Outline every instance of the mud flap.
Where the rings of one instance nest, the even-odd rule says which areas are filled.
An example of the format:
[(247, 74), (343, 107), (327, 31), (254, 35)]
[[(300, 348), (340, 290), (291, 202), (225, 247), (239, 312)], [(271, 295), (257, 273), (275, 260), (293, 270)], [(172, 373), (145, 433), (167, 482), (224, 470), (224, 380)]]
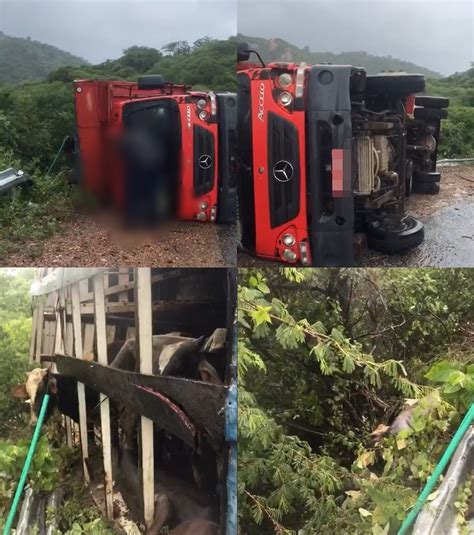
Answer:
[(354, 228), (354, 200), (351, 183), (351, 158), (352, 136), (350, 86), (353, 68), (349, 66), (322, 65), (311, 68), (309, 73), (307, 103), (307, 138), (309, 205), (309, 226), (313, 265), (318, 266), (350, 266), (355, 264), (353, 240)]

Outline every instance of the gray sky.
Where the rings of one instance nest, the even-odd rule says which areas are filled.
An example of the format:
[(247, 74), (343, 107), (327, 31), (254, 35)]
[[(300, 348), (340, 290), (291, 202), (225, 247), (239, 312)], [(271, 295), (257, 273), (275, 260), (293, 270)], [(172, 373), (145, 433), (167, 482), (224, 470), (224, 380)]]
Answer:
[(299, 46), (308, 45), (311, 50), (336, 52), (362, 50), (378, 55), (390, 55), (419, 64), (445, 74), (468, 69), (473, 58), (473, 15), (474, 3), (470, 0), (432, 0), (428, 1), (376, 0), (152, 0), (131, 0), (119, 2), (108, 0), (62, 0), (58, 1), (30, 0), (0, 0), (0, 30), (11, 35), (36, 39), (59, 47), (95, 63), (120, 56), (123, 49), (136, 44), (159, 48), (169, 42), (179, 40), (193, 41), (206, 35), (217, 38), (225, 38), (238, 32), (259, 37), (280, 37)]
[(237, 33), (236, 12), (236, 0), (179, 0), (161, 1), (128, 0), (120, 2), (104, 0), (84, 0), (79, 2), (74, 0), (46, 1), (42, 0), (0, 0), (0, 30), (9, 35), (20, 37), (28, 37), (53, 45), (96, 63), (119, 57), (124, 49), (132, 45), (141, 45), (159, 48), (172, 41), (185, 40), (191, 43), (204, 36), (224, 39)]
[(238, 0), (238, 32), (249, 35), (268, 38), (275, 37), (281, 38), (301, 47), (308, 45), (310, 50), (336, 52), (364, 50), (375, 55), (390, 55), (447, 74), (468, 69), (473, 58), (474, 39), (473, 34), (473, 18), (474, 2), (470, 0), (435, 0), (425, 1), (377, 0), (316, 0), (308, 1), (286, 0)]

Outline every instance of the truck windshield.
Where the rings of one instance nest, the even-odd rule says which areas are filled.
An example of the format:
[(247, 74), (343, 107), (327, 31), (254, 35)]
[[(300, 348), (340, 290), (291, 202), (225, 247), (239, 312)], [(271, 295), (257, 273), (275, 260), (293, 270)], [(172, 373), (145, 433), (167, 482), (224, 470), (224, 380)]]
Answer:
[(180, 167), (181, 127), (178, 104), (174, 99), (166, 98), (132, 102), (125, 105), (123, 111), (123, 122), (125, 126), (122, 141), (122, 147), (125, 160), (127, 178), (126, 183), (128, 212), (132, 220), (139, 215), (148, 214), (147, 219), (153, 220), (157, 218), (169, 216), (174, 210), (176, 198), (176, 190), (179, 178)]

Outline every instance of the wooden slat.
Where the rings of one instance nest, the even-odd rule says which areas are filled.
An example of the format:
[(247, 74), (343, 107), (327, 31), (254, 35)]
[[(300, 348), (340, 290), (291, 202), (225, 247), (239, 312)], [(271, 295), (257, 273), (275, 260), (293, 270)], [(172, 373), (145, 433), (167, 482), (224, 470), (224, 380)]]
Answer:
[(44, 320), (44, 302), (41, 298), (37, 306), (37, 315), (36, 346), (35, 361), (40, 363), (40, 357), (42, 349), (43, 328)]
[(38, 306), (34, 306), (36, 307), (33, 310), (32, 323), (31, 338), (30, 343), (29, 358), (29, 362), (32, 363), (35, 359), (35, 350), (37, 334), (37, 326), (38, 310)]
[(65, 318), (63, 310), (64, 302), (64, 289), (58, 292), (57, 300), (56, 304), (57, 304), (55, 327), (54, 354), (64, 354), (65, 351), (64, 344), (63, 322)]
[[(73, 351), (76, 358), (82, 358), (83, 353), (82, 330), (79, 295), (79, 283), (77, 282), (71, 285), (72, 326), (73, 337), (71, 336), (67, 341), (68, 349), (72, 349), (72, 338), (74, 342), (74, 346)], [(87, 418), (85, 391), (84, 384), (78, 381), (77, 386), (79, 409), (79, 421), (84, 478), (86, 482), (90, 482), (90, 476), (87, 465), (87, 460), (89, 456), (88, 449)]]
[(50, 294), (55, 291), (85, 278), (89, 278), (99, 272), (103, 272), (105, 268), (53, 268), (50, 272), (43, 273), (41, 277), (33, 283), (31, 290), (33, 296), (45, 295)]
[[(139, 360), (141, 373), (151, 375), (152, 371), (152, 305), (151, 282), (151, 268), (137, 268), (136, 273), (136, 295), (137, 303)], [(153, 439), (153, 422), (142, 415), (141, 422), (142, 467), (144, 515), (145, 525), (149, 528), (153, 520), (154, 512), (154, 470)]]
[[(217, 303), (210, 301), (201, 301), (168, 301), (154, 302), (152, 307), (154, 311), (167, 311), (187, 307), (191, 309), (192, 307), (197, 308), (205, 306), (212, 306)], [(106, 312), (112, 314), (127, 313), (131, 313), (135, 312), (135, 303), (131, 302), (111, 302), (106, 305)], [(94, 308), (92, 303), (81, 303), (81, 313), (92, 315), (94, 312)]]
[[(101, 408), (101, 430), (104, 466), (105, 482), (105, 496), (107, 515), (108, 518), (113, 518), (113, 482), (112, 463), (111, 440), (110, 411), (109, 400), (104, 394), (100, 394)], [(106, 327), (104, 278), (102, 272), (94, 277), (93, 281), (95, 314), (95, 318), (97, 346), (97, 359), (100, 364), (107, 365), (107, 350)]]
[(107, 344), (114, 342), (116, 334), (116, 325), (108, 325), (106, 326), (107, 338)]
[[(119, 284), (105, 288), (105, 296), (107, 297), (114, 294), (119, 293), (123, 295), (125, 292), (125, 297), (123, 298), (119, 296), (119, 301), (127, 300), (127, 296), (126, 291), (131, 290), (135, 288), (135, 281), (128, 281), (128, 273), (120, 272), (119, 275)], [(171, 269), (151, 277), (151, 283), (161, 282), (173, 278), (175, 278), (181, 275), (181, 270), (171, 270)], [(84, 292), (81, 296), (81, 302), (89, 301), (93, 300), (93, 292)]]
[[(84, 334), (83, 353), (92, 353), (94, 348), (94, 343), (95, 325), (90, 323), (86, 323), (84, 327)], [(82, 354), (81, 357), (82, 359)]]
[[(47, 303), (54, 308), (55, 320), (47, 322), (45, 341), (46, 339), (45, 346), (49, 350), (56, 354), (62, 354), (61, 347), (62, 349), (62, 337), (60, 317), (60, 313), (58, 308), (59, 300), (59, 292), (53, 292), (47, 296)], [(66, 442), (69, 448), (73, 446), (72, 425), (71, 418), (67, 416), (64, 416), (64, 425), (66, 432)], [(57, 370), (56, 364), (53, 361), (50, 365), (50, 370), (56, 374)]]

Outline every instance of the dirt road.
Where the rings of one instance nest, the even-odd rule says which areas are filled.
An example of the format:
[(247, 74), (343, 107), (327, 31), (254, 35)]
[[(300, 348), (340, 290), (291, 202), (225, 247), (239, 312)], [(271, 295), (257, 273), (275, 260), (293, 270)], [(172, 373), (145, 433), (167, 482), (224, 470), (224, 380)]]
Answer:
[[(441, 192), (437, 195), (412, 195), (407, 202), (407, 212), (421, 220), (425, 226), (425, 239), (422, 245), (416, 249), (402, 254), (386, 255), (372, 251), (364, 258), (359, 261), (359, 265), (370, 267), (469, 267), (474, 266), (474, 167), (446, 167), (438, 169), (442, 172), (441, 185)], [(279, 264), (256, 259), (245, 253), (239, 251), (238, 260), (239, 266), (262, 266), (274, 266)]]
[[(93, 217), (89, 214), (77, 213), (72, 220), (64, 225), (62, 231), (41, 244), (33, 243), (27, 244), (21, 252), (11, 255), (7, 261), (7, 266), (141, 266), (164, 267), (213, 267), (236, 266), (235, 238), (235, 227), (230, 225), (220, 225), (192, 222), (173, 222), (154, 232), (139, 232), (121, 229), (117, 223), (108, 219)], [(31, 252), (42, 251), (32, 257)]]

